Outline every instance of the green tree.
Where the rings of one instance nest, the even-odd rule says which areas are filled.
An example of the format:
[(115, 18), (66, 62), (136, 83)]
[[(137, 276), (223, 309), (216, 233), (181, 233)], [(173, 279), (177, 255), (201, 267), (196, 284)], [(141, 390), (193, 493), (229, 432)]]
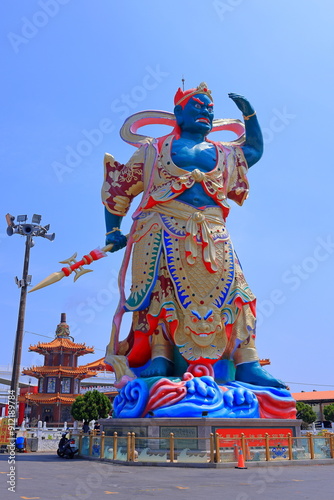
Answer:
[(302, 402), (297, 402), (296, 406), (297, 410), (297, 419), (302, 419), (303, 421), (302, 427), (304, 427), (316, 421), (317, 420), (317, 416), (315, 412), (313, 410), (311, 406)]
[(329, 421), (334, 422), (334, 403), (327, 405), (324, 408), (324, 415), (325, 419)]
[(111, 405), (110, 401), (106, 395), (96, 390), (91, 391), (87, 391), (83, 396), (79, 395), (75, 400), (72, 405), (71, 409), (71, 413), (75, 420), (78, 420), (90, 422), (92, 419), (97, 420), (100, 418), (107, 418), (111, 409)]

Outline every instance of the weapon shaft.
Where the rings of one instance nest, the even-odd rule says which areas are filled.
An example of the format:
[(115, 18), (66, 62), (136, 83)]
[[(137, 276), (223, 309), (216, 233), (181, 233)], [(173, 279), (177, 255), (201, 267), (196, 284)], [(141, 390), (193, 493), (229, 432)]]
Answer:
[(28, 293), (30, 293), (59, 281), (65, 276), (69, 276), (73, 272), (75, 272), (74, 282), (82, 275), (93, 270), (85, 269), (82, 266), (91, 264), (94, 261), (107, 256), (107, 252), (111, 250), (114, 244), (110, 244), (105, 246), (101, 249), (98, 248), (93, 250), (86, 255), (83, 256), (81, 260), (77, 261), (75, 260), (76, 254), (75, 254), (70, 258), (59, 263), (69, 263), (70, 265), (62, 268), (61, 271), (53, 273), (33, 287)]

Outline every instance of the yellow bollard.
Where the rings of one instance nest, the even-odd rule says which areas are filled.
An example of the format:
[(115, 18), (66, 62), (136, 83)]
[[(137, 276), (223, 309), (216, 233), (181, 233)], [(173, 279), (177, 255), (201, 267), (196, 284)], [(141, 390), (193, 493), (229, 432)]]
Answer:
[(334, 434), (330, 434), (329, 437), (330, 454), (331, 458), (334, 458)]
[(132, 432), (131, 435), (132, 438), (131, 443), (131, 459), (134, 463), (136, 457), (135, 456), (136, 452), (135, 447), (135, 432)]
[(127, 461), (130, 462), (131, 460), (131, 445), (132, 437), (130, 432), (128, 432), (127, 435)]
[(117, 460), (118, 446), (118, 437), (117, 432), (114, 432), (113, 439), (113, 460)]
[(244, 433), (241, 433), (241, 447), (244, 458), (246, 459), (246, 448), (245, 437)]
[(307, 434), (309, 442), (310, 458), (313, 459), (314, 459), (314, 448), (313, 435), (310, 433)]
[(106, 432), (102, 431), (100, 441), (100, 457), (102, 460), (105, 456), (104, 450), (105, 442), (105, 433)]
[(174, 433), (171, 432), (170, 435), (169, 443), (170, 445), (170, 462), (173, 463), (175, 459), (174, 448)]
[(266, 461), (270, 461), (270, 457), (269, 440), (269, 436), (267, 432), (265, 435), (265, 449)]
[(210, 463), (214, 463), (215, 459), (214, 452), (214, 434), (212, 433), (210, 433)]
[(219, 440), (219, 436), (216, 432), (215, 434), (215, 443), (216, 459), (216, 463), (220, 463), (221, 461), (220, 453)]
[(288, 433), (288, 450), (289, 460), (292, 460), (293, 459), (292, 446), (292, 437), (290, 433)]

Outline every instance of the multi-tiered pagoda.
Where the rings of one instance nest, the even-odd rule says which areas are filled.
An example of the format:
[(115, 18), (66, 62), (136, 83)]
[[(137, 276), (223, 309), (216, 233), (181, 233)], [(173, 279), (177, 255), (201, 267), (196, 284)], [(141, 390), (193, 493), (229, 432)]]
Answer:
[(80, 384), (81, 380), (96, 375), (96, 370), (92, 370), (87, 366), (78, 366), (78, 357), (94, 352), (93, 347), (88, 347), (83, 343), (75, 343), (73, 337), (70, 336), (69, 326), (66, 322), (66, 313), (61, 313), (61, 321), (56, 330), (55, 339), (48, 343), (44, 343), (40, 342), (36, 345), (30, 346), (29, 351), (36, 352), (44, 356), (44, 365), (31, 367), (22, 371), (23, 374), (34, 377), (38, 379), (38, 393), (27, 393), (19, 397), (21, 409), (20, 414), (27, 404), (31, 407), (31, 413), (30, 418), (44, 421), (49, 423), (54, 422), (69, 422), (73, 421), (70, 411), (71, 405), (80, 392)]

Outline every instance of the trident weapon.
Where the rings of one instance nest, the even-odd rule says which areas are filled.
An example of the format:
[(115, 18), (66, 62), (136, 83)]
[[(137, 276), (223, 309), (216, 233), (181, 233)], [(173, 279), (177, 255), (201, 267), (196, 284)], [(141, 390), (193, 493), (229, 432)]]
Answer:
[(93, 271), (90, 269), (86, 269), (82, 266), (88, 265), (95, 261), (107, 256), (107, 252), (113, 248), (113, 243), (105, 246), (101, 249), (98, 248), (93, 250), (86, 255), (83, 256), (81, 260), (77, 261), (76, 260), (77, 253), (75, 253), (68, 259), (59, 262), (62, 264), (68, 264), (68, 267), (64, 267), (59, 271), (51, 274), (31, 289), (29, 293), (47, 286), (61, 280), (65, 276), (69, 276), (73, 272), (75, 273), (74, 278), (74, 282), (81, 276), (84, 274)]

